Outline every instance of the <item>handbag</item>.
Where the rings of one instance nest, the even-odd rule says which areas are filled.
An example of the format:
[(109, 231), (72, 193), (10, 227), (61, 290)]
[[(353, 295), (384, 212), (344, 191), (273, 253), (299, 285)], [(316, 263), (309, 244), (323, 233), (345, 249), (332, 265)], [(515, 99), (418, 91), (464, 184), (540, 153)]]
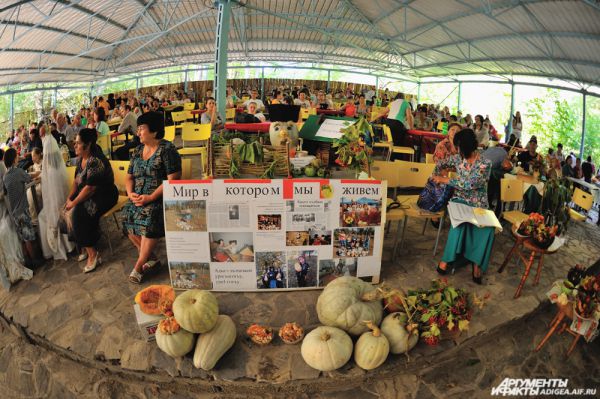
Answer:
[(422, 192), (421, 192), (417, 201), (417, 205), (422, 209), (431, 212), (437, 212), (444, 208), (448, 203), (454, 192), (454, 188), (446, 184), (437, 184), (430, 178), (429, 178)]
[(58, 222), (58, 227), (61, 234), (65, 234), (71, 236), (73, 228), (72, 223), (72, 213), (74, 208), (68, 210), (63, 207), (60, 212)]

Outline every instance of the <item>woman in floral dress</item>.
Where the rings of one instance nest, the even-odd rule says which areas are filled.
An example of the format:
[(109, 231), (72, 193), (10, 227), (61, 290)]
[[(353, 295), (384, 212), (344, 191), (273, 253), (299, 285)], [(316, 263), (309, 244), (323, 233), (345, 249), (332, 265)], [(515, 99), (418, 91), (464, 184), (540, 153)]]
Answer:
[[(463, 129), (454, 136), (453, 145), (459, 149), (459, 155), (453, 155), (438, 162), (435, 167), (433, 180), (437, 183), (448, 184), (454, 188), (454, 193), (451, 201), (459, 202), (473, 207), (488, 208), (488, 202), (487, 189), (491, 171), (491, 162), (483, 158), (477, 149), (478, 143), (474, 131), (470, 129)], [(494, 227), (479, 227), (468, 223), (464, 223), (456, 227), (451, 226), (442, 259), (437, 268), (438, 273), (446, 275), (448, 264), (463, 257), (473, 264), (472, 278), (477, 284), (481, 284), (481, 273), (487, 270), (494, 239)], [(456, 172), (456, 177), (451, 178), (438, 175), (442, 169), (454, 168)]]
[(153, 252), (156, 246), (158, 239), (164, 236), (164, 225), (162, 200), (163, 180), (178, 180), (181, 175), (181, 159), (176, 148), (171, 142), (164, 140), (164, 125), (162, 113), (154, 112), (149, 112), (142, 115), (137, 119), (138, 135), (141, 145), (136, 148), (131, 156), (126, 187), (129, 200), (123, 211), (124, 218), (123, 227), (129, 238), (138, 250), (138, 259), (129, 276), (131, 282), (140, 284), (144, 273), (156, 266), (159, 262)]

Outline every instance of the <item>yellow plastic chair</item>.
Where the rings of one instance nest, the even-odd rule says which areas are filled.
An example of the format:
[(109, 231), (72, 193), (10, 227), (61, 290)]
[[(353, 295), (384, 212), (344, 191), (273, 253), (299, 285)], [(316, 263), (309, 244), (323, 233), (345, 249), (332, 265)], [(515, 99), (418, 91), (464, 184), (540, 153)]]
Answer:
[(386, 125), (383, 125), (383, 130), (388, 142), (391, 146), (391, 151), (390, 156), (391, 158), (391, 153), (404, 154), (406, 154), (410, 156), (410, 161), (413, 162), (414, 160), (415, 151), (414, 148), (408, 147), (398, 146), (394, 146), (393, 144), (393, 140), (390, 128)]
[(301, 114), (302, 120), (307, 120), (310, 114), (310, 110), (306, 108), (301, 108)]
[(246, 102), (246, 101), (250, 100), (250, 97), (248, 96), (242, 96), (242, 102)]
[(172, 119), (175, 125), (177, 125), (187, 121), (188, 117), (187, 111), (181, 111), (179, 112), (173, 112), (171, 113)]
[[(516, 202), (519, 203), (523, 201), (523, 181), (516, 179), (511, 179), (501, 178), (500, 196), (500, 200), (502, 203), (502, 209), (504, 209), (506, 203)], [(502, 218), (513, 225), (518, 226), (526, 219), (528, 218), (528, 215), (519, 210), (513, 210), (511, 211), (503, 211)]]
[(308, 109), (308, 114), (311, 115), (317, 115), (317, 109), (313, 107)]
[(435, 163), (434, 159), (434, 155), (429, 153), (428, 153), (426, 154), (425, 155), (425, 163)]
[(587, 212), (592, 208), (593, 204), (593, 198), (592, 194), (586, 192), (578, 188), (575, 188), (572, 200), (573, 203), (581, 208), (586, 211), (586, 214), (583, 214), (571, 208), (569, 209), (569, 213), (572, 219), (581, 222), (585, 222), (587, 218)]
[[(387, 182), (387, 188), (394, 188), (394, 198), (397, 189), (400, 185), (400, 178), (398, 166), (395, 162), (379, 161), (377, 160), (373, 162), (371, 169), (371, 176), (376, 179)], [(392, 221), (398, 221), (398, 232), (400, 229), (400, 221), (404, 219), (404, 215), (402, 207), (390, 210), (386, 212), (386, 232), (389, 232), (390, 225)], [(387, 198), (386, 207), (390, 205), (394, 200), (391, 198)]]
[(98, 137), (97, 141), (97, 145), (101, 148), (103, 153), (108, 157), (110, 158), (111, 152), (111, 138), (109, 134), (105, 135), (103, 135)]
[[(182, 138), (183, 148), (178, 150), (181, 156), (196, 155), (201, 155), (201, 175), (204, 176), (204, 166), (207, 162), (208, 158), (208, 153), (207, 146), (211, 136), (211, 124), (187, 124), (182, 126)], [(186, 143), (191, 141), (206, 141), (207, 145), (197, 146), (186, 146)]]
[(226, 120), (234, 120), (235, 118), (236, 109), (234, 108), (227, 108), (226, 111)]
[(66, 167), (67, 171), (68, 185), (70, 191), (73, 186), (74, 180), (75, 178), (76, 166), (68, 166)]
[[(126, 191), (127, 173), (129, 166), (129, 161), (119, 161), (111, 160), (110, 162), (114, 177), (115, 184), (118, 188), (119, 194), (117, 202), (109, 211), (102, 215), (102, 218), (108, 218), (112, 216), (118, 230), (120, 230), (117, 214), (124, 207), (128, 200)], [(113, 250), (110, 236), (107, 234), (106, 236), (111, 254), (113, 254)]]
[(182, 159), (182, 170), (181, 179), (184, 180), (190, 180), (192, 177), (192, 160), (188, 158), (189, 159)]
[(186, 121), (189, 120), (194, 120), (194, 116), (191, 112), (191, 110), (185, 110), (181, 112), (184, 112), (186, 115)]
[(175, 139), (176, 131), (175, 133), (176, 127), (174, 126), (165, 126), (165, 134), (164, 139), (168, 141), (173, 142)]
[[(398, 237), (400, 239), (399, 248), (402, 249), (405, 238), (405, 233), (409, 218), (412, 218), (424, 220), (422, 234), (424, 234), (428, 221), (433, 218), (439, 218), (440, 222), (432, 255), (436, 255), (442, 226), (444, 222), (445, 210), (434, 212), (430, 212), (422, 210), (416, 205), (419, 195), (399, 195), (395, 198), (401, 205), (404, 211), (404, 223), (400, 237), (397, 235), (392, 254), (394, 257), (398, 244)], [(401, 161), (395, 161), (400, 178), (400, 187), (411, 188), (424, 188), (435, 167), (435, 164), (420, 163)]]
[(190, 111), (195, 109), (196, 104), (192, 102), (188, 103), (183, 103), (184, 111)]

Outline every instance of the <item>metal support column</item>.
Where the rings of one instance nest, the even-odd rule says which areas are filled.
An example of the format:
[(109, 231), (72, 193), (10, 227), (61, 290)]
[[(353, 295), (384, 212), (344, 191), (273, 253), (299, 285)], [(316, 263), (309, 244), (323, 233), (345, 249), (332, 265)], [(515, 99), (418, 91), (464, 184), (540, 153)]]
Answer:
[(420, 104), (421, 102), (420, 97), (421, 99), (421, 84), (419, 81), (417, 84), (417, 103)]
[(187, 93), (188, 91), (188, 72), (186, 69), (184, 76), (184, 92)]
[(379, 76), (376, 76), (375, 91), (377, 98), (378, 96), (377, 92), (378, 94), (379, 82)]
[(326, 91), (329, 92), (330, 88), (331, 71), (329, 69), (327, 72), (327, 80)]
[(89, 103), (90, 107), (93, 107), (93, 103), (92, 103), (94, 95), (93, 90), (94, 92), (94, 85), (92, 84), (90, 85), (89, 96)]
[(226, 112), (226, 95), (227, 67), (228, 37), (230, 24), (231, 4), (230, 0), (219, 0), (218, 3), (217, 29), (216, 31), (214, 81), (214, 93), (217, 105), (217, 109), (220, 115), (224, 116)]
[(55, 108), (56, 108), (58, 92), (57, 88), (55, 87), (53, 92), (52, 103), (52, 107)]
[(508, 123), (508, 133), (506, 137), (505, 138), (505, 142), (509, 142), (508, 141), (512, 132), (513, 120), (513, 116), (515, 112), (515, 86), (514, 81), (510, 81), (511, 87), (511, 106), (509, 118)]
[(261, 70), (261, 88), (260, 95), (262, 100), (265, 101), (266, 101), (265, 89), (264, 82), (265, 77), (264, 72), (264, 67), (262, 67)]
[(11, 93), (10, 102), (10, 125), (11, 131), (14, 130), (14, 93)]
[(584, 148), (586, 129), (586, 112), (587, 100), (586, 102), (587, 93), (583, 91), (583, 108), (582, 127), (582, 131), (580, 149), (579, 156), (583, 161), (584, 153)]
[(139, 78), (136, 77), (136, 86), (135, 97), (138, 98), (139, 98)]
[(461, 104), (462, 86), (462, 82), (459, 82), (458, 85), (458, 91), (457, 108), (457, 112), (461, 111)]

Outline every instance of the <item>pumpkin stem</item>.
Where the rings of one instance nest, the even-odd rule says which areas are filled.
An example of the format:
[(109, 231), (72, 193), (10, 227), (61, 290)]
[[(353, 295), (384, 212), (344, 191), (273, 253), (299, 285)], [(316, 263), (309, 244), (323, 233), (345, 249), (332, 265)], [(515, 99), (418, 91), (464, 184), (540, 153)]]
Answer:
[(324, 341), (328, 341), (331, 337), (329, 333), (327, 332), (323, 332), (321, 335), (321, 340)]
[(361, 296), (361, 301), (366, 302), (371, 302), (375, 301), (380, 300), (382, 299), (382, 295), (379, 288), (376, 289), (365, 293)]
[(379, 337), (381, 334), (381, 330), (371, 321), (363, 321), (370, 330), (372, 330), (372, 335), (375, 337)]

